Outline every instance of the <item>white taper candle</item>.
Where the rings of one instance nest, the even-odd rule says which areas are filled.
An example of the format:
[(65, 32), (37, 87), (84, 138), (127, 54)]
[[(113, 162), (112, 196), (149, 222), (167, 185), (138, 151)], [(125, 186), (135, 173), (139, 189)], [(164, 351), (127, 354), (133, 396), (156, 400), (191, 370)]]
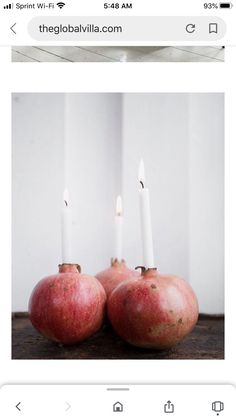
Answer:
[(139, 167), (139, 181), (140, 185), (139, 196), (140, 204), (141, 224), (142, 238), (143, 258), (143, 262), (146, 269), (155, 267), (154, 263), (153, 246), (152, 230), (151, 217), (150, 204), (149, 191), (147, 187), (146, 189), (145, 182), (145, 174), (144, 163), (141, 159)]
[(121, 196), (117, 196), (116, 207), (115, 226), (115, 241), (114, 258), (118, 260), (119, 261), (121, 261), (123, 256), (123, 221), (122, 204), (122, 200)]
[(62, 220), (61, 224), (62, 246), (62, 263), (72, 263), (71, 254), (72, 254), (71, 241), (71, 233), (72, 219), (72, 215), (69, 202), (69, 194), (67, 189), (65, 189), (64, 192), (63, 202), (62, 215), (61, 220)]

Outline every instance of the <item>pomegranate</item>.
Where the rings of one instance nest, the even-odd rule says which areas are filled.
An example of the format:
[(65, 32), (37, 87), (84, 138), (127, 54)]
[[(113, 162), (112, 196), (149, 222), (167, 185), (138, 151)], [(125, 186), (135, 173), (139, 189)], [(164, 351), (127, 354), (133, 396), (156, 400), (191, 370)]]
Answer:
[(126, 264), (124, 260), (120, 261), (116, 259), (112, 259), (111, 262), (111, 266), (107, 269), (97, 274), (96, 277), (100, 282), (104, 288), (106, 293), (107, 297), (109, 297), (112, 291), (122, 282), (133, 277), (137, 277), (140, 276), (138, 272), (134, 270), (129, 269)]
[(170, 348), (182, 340), (186, 335), (192, 331), (198, 319), (198, 304), (197, 299), (190, 285), (183, 280), (175, 276), (162, 275), (155, 269), (143, 269), (141, 277), (126, 281), (120, 284), (111, 294), (108, 301), (108, 316), (113, 327), (119, 336), (132, 345), (140, 347), (162, 349)]
[(81, 274), (80, 266), (75, 264), (63, 264), (59, 266), (59, 273), (45, 278), (40, 281), (33, 290), (29, 303), (29, 311), (30, 319), (34, 327), (43, 335), (51, 340), (65, 344), (70, 344), (79, 343), (93, 334), (101, 327), (103, 321), (105, 308), (106, 296), (103, 288), (96, 278), (85, 274)]

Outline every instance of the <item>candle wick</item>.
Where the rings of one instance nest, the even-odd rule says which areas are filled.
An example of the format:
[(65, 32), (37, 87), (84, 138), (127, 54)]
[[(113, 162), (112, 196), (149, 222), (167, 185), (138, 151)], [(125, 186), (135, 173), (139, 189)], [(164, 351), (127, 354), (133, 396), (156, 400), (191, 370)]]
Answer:
[(68, 206), (68, 203), (65, 199), (64, 201), (66, 206)]
[(140, 180), (140, 183), (143, 189), (144, 189), (144, 184), (142, 180)]

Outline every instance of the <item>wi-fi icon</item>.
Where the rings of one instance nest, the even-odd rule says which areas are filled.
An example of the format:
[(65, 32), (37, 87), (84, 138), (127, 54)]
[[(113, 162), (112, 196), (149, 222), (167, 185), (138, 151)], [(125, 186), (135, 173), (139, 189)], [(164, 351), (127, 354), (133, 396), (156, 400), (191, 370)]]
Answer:
[(65, 5), (65, 3), (63, 2), (58, 2), (57, 5), (61, 10)]

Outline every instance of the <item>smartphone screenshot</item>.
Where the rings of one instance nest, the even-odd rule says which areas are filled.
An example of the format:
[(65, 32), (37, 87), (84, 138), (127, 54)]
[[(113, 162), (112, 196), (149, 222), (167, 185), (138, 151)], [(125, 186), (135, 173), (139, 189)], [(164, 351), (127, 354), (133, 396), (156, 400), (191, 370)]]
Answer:
[(0, 228), (1, 272), (0, 335), (0, 417), (6, 419), (78, 418), (175, 419), (232, 419), (236, 416), (235, 307), (236, 201), (235, 197), (236, 73), (236, 3), (226, 2), (137, 0), (112, 2), (63, 0), (58, 2), (2, 2), (0, 6), (0, 116), (1, 124), (0, 157), (1, 207)]

